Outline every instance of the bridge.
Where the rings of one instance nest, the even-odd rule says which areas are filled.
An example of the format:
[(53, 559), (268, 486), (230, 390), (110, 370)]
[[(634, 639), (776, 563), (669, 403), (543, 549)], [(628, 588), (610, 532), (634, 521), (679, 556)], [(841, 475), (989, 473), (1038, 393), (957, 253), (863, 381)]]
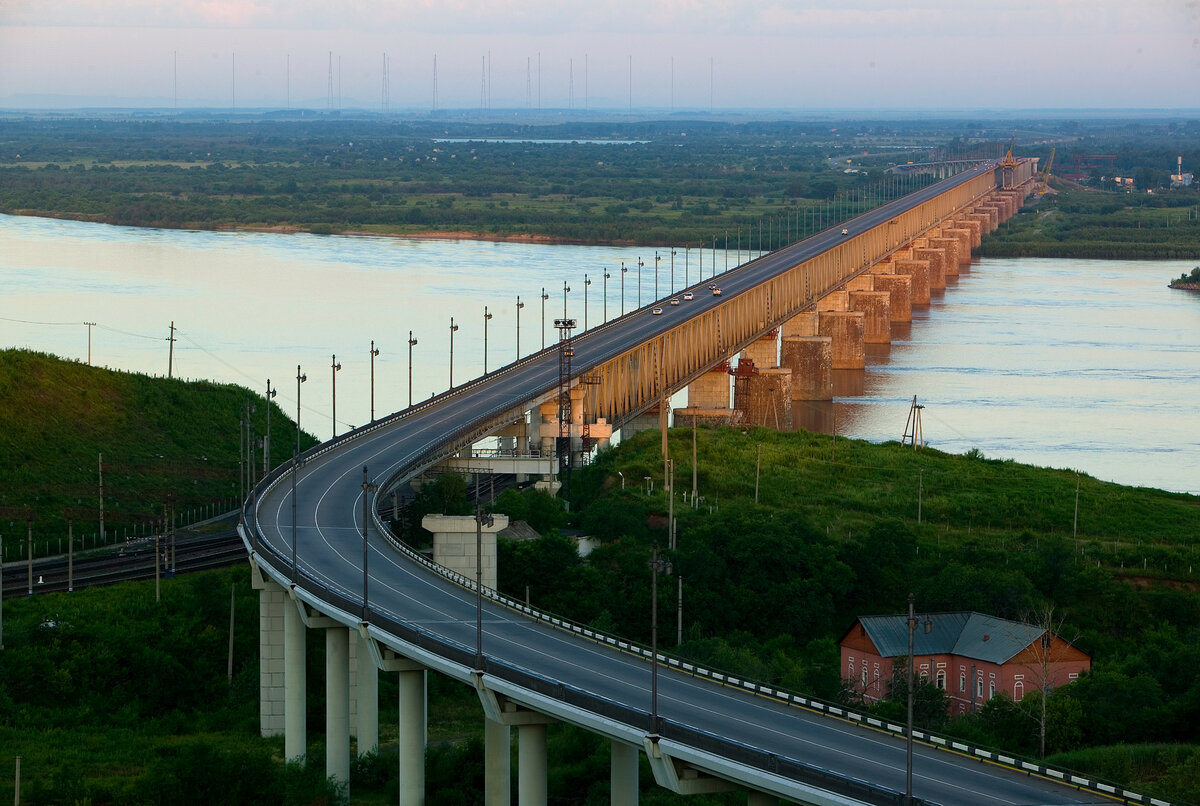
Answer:
[[(1032, 185), (1034, 164), (980, 165), (714, 278), (720, 295), (702, 281), (680, 305), (654, 303), (311, 450), (267, 475), (244, 505), (240, 527), (260, 595), (260, 705), (262, 733), (283, 736), (289, 760), (307, 753), (305, 646), (310, 629), (324, 634), (326, 773), (348, 782), (352, 734), (360, 754), (378, 745), (378, 674), (382, 671), (399, 675), (399, 775), (401, 804), (424, 803), (425, 681), (431, 669), (476, 689), (481, 705), (485, 738), (486, 804), (509, 803), (512, 729), (517, 730), (519, 803), (546, 803), (546, 724), (562, 720), (610, 740), (612, 803), (637, 803), (639, 756), (646, 756), (657, 784), (681, 794), (744, 790), (752, 805), (782, 800), (819, 806), (904, 803), (906, 749), (902, 727), (690, 665), (542, 614), (495, 593), (495, 535), (506, 519), (433, 517), (426, 525), (435, 533), (434, 563), (393, 540), (379, 514), (392, 493), (441, 462), (468, 463), (479, 440), (499, 434), (514, 462), (528, 456), (541, 485), (555, 488), (558, 468), (583, 458), (615, 428), (633, 429), (667, 421), (670, 395), (689, 387), (688, 415), (712, 419), (776, 415), (792, 396), (825, 396), (830, 369), (860, 362), (864, 340), (877, 338), (964, 262), (982, 232), (1015, 213)], [(1096, 803), (1105, 785), (920, 733), (912, 765), (914, 801), (935, 804)], [(744, 365), (732, 407), (727, 362), (741, 351)]]

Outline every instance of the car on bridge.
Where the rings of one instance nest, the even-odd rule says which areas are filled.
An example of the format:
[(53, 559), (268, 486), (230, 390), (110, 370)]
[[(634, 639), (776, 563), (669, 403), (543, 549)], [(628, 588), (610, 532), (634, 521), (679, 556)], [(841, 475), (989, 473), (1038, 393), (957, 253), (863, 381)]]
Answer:
[(688, 292), (683, 295), (683, 301), (691, 301), (695, 298), (692, 292)]
[(844, 228), (840, 231), (842, 235), (847, 235), (849, 234), (848, 229), (849, 228)]
[(652, 309), (651, 314), (654, 315), (662, 315), (664, 310), (660, 307), (655, 307), (657, 308)]
[(680, 305), (680, 299), (678, 298), (674, 298), (670, 299), (669, 304), (673, 306), (677, 306)]
[(712, 294), (715, 296), (719, 296), (722, 294), (722, 290), (718, 287), (714, 286), (713, 288), (712, 286)]

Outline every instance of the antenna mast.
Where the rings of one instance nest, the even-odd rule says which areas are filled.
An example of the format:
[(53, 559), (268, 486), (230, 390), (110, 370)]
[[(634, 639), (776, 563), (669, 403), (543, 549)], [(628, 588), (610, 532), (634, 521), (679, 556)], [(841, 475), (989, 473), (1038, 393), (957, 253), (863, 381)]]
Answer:
[(436, 52), (433, 56), (433, 71), (432, 94), (432, 108), (435, 112), (438, 108), (438, 90), (437, 67), (437, 56)]
[(332, 112), (334, 105), (334, 94), (333, 71), (332, 52), (329, 50), (328, 55), (327, 94), (327, 111)]

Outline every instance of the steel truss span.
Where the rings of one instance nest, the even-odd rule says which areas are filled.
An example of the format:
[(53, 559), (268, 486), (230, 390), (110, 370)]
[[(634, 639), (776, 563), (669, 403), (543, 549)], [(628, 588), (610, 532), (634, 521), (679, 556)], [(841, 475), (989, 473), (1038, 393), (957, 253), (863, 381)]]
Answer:
[[(473, 581), (448, 573), (393, 542), (369, 501), (364, 507), (364, 466), (382, 498), (419, 473), (558, 395), (559, 355), (551, 348), (315, 448), (267, 475), (245, 504), (241, 529), (252, 560), (266, 576), (292, 590), (297, 602), (354, 630), (364, 630), (382, 645), (427, 667), (474, 686), (477, 612)], [(826, 713), (825, 705), (659, 659), (657, 737), (651, 738), (651, 671), (648, 652), (542, 616), (491, 594), (482, 606), (483, 686), (517, 704), (646, 750), (659, 783), (667, 785), (686, 768), (794, 802), (817, 804), (901, 804), (905, 777), (905, 745), (884, 722), (872, 727)], [(994, 169), (982, 166), (880, 207), (844, 225), (768, 255), (720, 276), (721, 297), (705, 293), (706, 279), (694, 287), (695, 301), (655, 316), (645, 307), (574, 338), (573, 372), (601, 377), (587, 387), (588, 409), (619, 425), (774, 327), (938, 221), (996, 190)], [(1098, 797), (974, 758), (919, 744), (914, 761), (914, 794), (927, 803), (967, 805), (1102, 803)], [(364, 512), (369, 575), (364, 607)]]

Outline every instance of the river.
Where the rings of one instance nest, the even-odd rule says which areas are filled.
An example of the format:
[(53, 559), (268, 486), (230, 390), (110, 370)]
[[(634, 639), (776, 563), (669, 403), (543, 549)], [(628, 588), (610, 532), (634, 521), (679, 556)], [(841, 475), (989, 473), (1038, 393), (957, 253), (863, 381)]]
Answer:
[[(368, 421), (373, 390), (376, 418), (408, 405), (409, 330), (418, 343), (412, 347), (412, 394), (416, 401), (448, 388), (452, 337), (454, 382), (475, 378), (487, 367), (496, 368), (557, 339), (552, 320), (565, 312), (582, 323), (593, 327), (621, 310), (620, 265), (625, 263), (625, 309), (637, 307), (639, 258), (643, 304), (654, 298), (655, 248), (141, 229), (0, 215), (0, 346), (34, 349), (86, 362), (90, 330), (92, 363), (123, 370), (179, 376), (242, 384), (262, 393), (269, 377), (284, 410), (296, 411), (296, 365), (308, 378), (301, 388), (301, 425), (324, 439), (334, 431), (334, 354), (342, 369), (336, 373), (337, 431)], [(1192, 268), (1188, 262), (1021, 259), (979, 259), (901, 329), (891, 346), (871, 351), (867, 371), (838, 373), (835, 403), (801, 406), (796, 419), (806, 426), (873, 441), (901, 438), (913, 395), (918, 397), (926, 443), (953, 453), (976, 449), (991, 457), (1078, 470), (1105, 480), (1200, 494), (1200, 438), (1194, 420), (1200, 381), (1200, 295), (1166, 288), (1167, 281)], [(698, 277), (698, 250), (678, 250), (673, 259), (676, 289)], [(672, 256), (659, 248), (658, 281), (661, 294), (668, 294)], [(703, 278), (726, 266), (724, 252), (703, 251)]]

